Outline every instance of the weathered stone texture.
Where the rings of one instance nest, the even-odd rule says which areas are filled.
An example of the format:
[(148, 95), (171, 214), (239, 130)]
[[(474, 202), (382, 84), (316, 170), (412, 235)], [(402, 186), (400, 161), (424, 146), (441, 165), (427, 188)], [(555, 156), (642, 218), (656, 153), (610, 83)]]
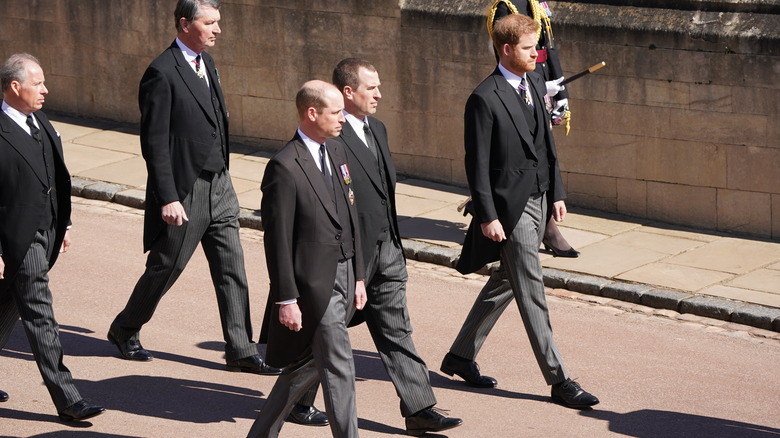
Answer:
[[(640, 0), (627, 6), (612, 2), (552, 1), (553, 27), (566, 76), (604, 60), (608, 66), (568, 85), (573, 116), (571, 136), (565, 137), (559, 127), (555, 133), (570, 202), (582, 206), (694, 226), (780, 239), (780, 123), (776, 123), (780, 108), (780, 31), (777, 0), (702, 1)], [(296, 123), (293, 98), (301, 83), (312, 78), (329, 79), (334, 65), (345, 56), (367, 57), (380, 71), (383, 97), (378, 116), (385, 121), (399, 173), (464, 186), (462, 107), (472, 89), (496, 67), (483, 17), (492, 0), (309, 0), (303, 3), (278, 0), (223, 0), (221, 37), (212, 50), (231, 114), (232, 139), (274, 149), (290, 138)], [(138, 123), (137, 86), (144, 69), (174, 38), (172, 3), (149, 0), (7, 0), (0, 22), (0, 58), (21, 50), (36, 55), (43, 62), (50, 90), (45, 108), (77, 115)], [(746, 206), (771, 199), (742, 218)]]

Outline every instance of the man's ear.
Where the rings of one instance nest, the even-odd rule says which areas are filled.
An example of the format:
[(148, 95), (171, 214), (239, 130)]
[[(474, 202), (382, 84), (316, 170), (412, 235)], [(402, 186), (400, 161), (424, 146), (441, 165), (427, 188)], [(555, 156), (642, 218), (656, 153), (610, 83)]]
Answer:
[(315, 122), (317, 117), (318, 112), (317, 111), (314, 107), (308, 107), (306, 111), (306, 116), (310, 121)]
[(343, 92), (344, 97), (351, 100), (353, 96), (353, 92), (354, 90), (348, 85), (344, 87)]

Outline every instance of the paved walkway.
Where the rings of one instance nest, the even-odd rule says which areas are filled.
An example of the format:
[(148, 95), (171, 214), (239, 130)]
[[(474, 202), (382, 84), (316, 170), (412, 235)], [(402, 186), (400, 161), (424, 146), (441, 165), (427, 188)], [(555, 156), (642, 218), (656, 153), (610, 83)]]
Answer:
[[(573, 208), (561, 226), (564, 236), (583, 254), (577, 259), (556, 258), (545, 252), (541, 252), (546, 284), (553, 288), (565, 288), (576, 292), (749, 325), (780, 332), (780, 243), (683, 228), (662, 223)], [(137, 133), (125, 125), (109, 122), (70, 118), (62, 115), (51, 117), (63, 140), (67, 164), (73, 176), (74, 194), (87, 198), (106, 200), (140, 208), (145, 196), (146, 171)], [(400, 180), (397, 187), (397, 204), (401, 230), (409, 258), (451, 267), (458, 254), (468, 220), (455, 210), (467, 195), (466, 189), (409, 178)], [(234, 144), (231, 156), (230, 170), (242, 209), (242, 226), (259, 228), (260, 184), (269, 154)]]

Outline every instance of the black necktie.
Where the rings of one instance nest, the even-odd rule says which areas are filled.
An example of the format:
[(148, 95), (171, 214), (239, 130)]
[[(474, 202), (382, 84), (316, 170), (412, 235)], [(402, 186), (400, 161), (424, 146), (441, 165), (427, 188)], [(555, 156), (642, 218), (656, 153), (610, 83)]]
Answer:
[(526, 84), (525, 77), (522, 77), (520, 83), (519, 88), (520, 94), (523, 98), (525, 102), (528, 106), (533, 106), (533, 101), (532, 101), (530, 93), (528, 92), (528, 88)]
[(35, 125), (33, 118), (31, 114), (27, 116), (26, 121), (27, 124), (30, 128), (30, 133), (33, 138), (37, 141), (39, 145), (42, 145), (42, 138), (40, 133), (40, 129)]
[(197, 55), (194, 62), (195, 62), (196, 68), (196, 73), (206, 84), (208, 87), (208, 81), (207, 81), (205, 73), (206, 73), (205, 69), (206, 68), (201, 65), (201, 55)]
[(321, 144), (319, 149), (320, 167), (321, 171), (326, 182), (329, 188), (333, 189), (333, 181), (327, 164), (326, 151), (326, 144)]
[(373, 154), (378, 161), (378, 150), (376, 142), (372, 132), (367, 121), (363, 125), (363, 129), (366, 143), (369, 149)]

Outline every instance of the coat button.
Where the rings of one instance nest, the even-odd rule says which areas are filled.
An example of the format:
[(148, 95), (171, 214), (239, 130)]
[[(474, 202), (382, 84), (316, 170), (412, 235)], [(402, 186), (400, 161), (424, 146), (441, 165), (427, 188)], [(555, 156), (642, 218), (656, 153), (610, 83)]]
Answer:
[(335, 236), (336, 240), (340, 240), (342, 235), (340, 234), (336, 234)]
[(216, 132), (212, 132), (212, 137), (215, 138), (217, 137), (217, 133)]
[(538, 163), (534, 163), (533, 166), (534, 167), (538, 167)]

